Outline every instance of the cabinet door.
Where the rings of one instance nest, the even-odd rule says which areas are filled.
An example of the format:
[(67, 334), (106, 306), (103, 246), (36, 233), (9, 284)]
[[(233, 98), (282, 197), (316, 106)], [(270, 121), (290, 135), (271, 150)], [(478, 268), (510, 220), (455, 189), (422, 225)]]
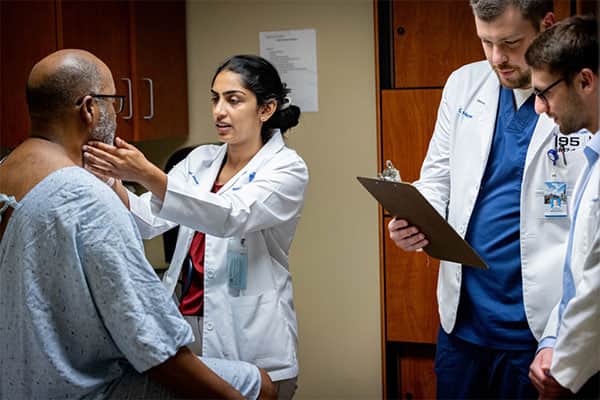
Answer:
[[(130, 58), (131, 51), (130, 42), (130, 7), (128, 2), (122, 1), (105, 1), (58, 0), (59, 9), (62, 22), (59, 34), (62, 39), (61, 48), (77, 48), (89, 51), (105, 62), (112, 71), (117, 94), (129, 95), (128, 83), (125, 79), (132, 81)], [(133, 137), (133, 119), (126, 119), (128, 115), (132, 113), (128, 96), (125, 109), (118, 119), (117, 135), (130, 141)]]
[(56, 10), (54, 2), (22, 1), (0, 1), (0, 151), (16, 147), (21, 142), (29, 136), (29, 122), (25, 91), (26, 83), (31, 69), (36, 62), (52, 52), (57, 48), (56, 23)]
[(381, 95), (382, 123), (382, 160), (392, 160), (394, 164), (399, 170), (403, 180), (411, 182), (418, 179), (423, 161), (434, 129), (439, 103), (441, 99), (442, 89), (424, 89), (420, 90), (384, 90)]
[[(437, 310), (436, 291), (438, 268), (438, 262), (423, 253), (406, 253), (397, 248), (384, 233), (385, 280), (386, 320), (386, 340), (419, 343), (435, 343), (439, 319)], [(436, 112), (441, 96), (442, 89), (430, 89), (426, 90), (382, 90), (381, 102), (382, 114), (382, 138), (383, 160), (392, 160), (400, 172), (403, 180), (411, 182), (419, 177), (420, 169), (434, 128)], [(383, 224), (384, 230), (389, 221), (386, 217)]]
[[(436, 343), (439, 322), (436, 292), (439, 262), (423, 252), (414, 252), (406, 253), (395, 246), (388, 236), (384, 243), (384, 253), (386, 268), (385, 272), (386, 330), (386, 340), (394, 342), (404, 342), (428, 344)], [(389, 223), (391, 217), (384, 218), (384, 227)]]
[(432, 345), (422, 345), (418, 346), (412, 345), (403, 345), (400, 348), (398, 364), (399, 362), (400, 387), (398, 398), (411, 399), (432, 399), (436, 398), (436, 376), (434, 370), (435, 347)]
[(576, 0), (576, 13), (581, 15), (588, 14), (592, 14), (597, 16), (600, 9), (600, 2), (597, 0)]
[(473, 15), (468, 1), (428, 0), (395, 0), (393, 4), (393, 18), (395, 87), (436, 87), (443, 86), (450, 73), (457, 68), (466, 63), (484, 59), (481, 43), (476, 34)]
[[(133, 25), (133, 35), (132, 40), (135, 50), (134, 64), (135, 78), (134, 86), (137, 95), (134, 99), (136, 116), (135, 140), (146, 140), (162, 138), (186, 137), (188, 133), (187, 82), (185, 1), (180, 1), (132, 1)], [(209, 106), (207, 93), (207, 111)]]

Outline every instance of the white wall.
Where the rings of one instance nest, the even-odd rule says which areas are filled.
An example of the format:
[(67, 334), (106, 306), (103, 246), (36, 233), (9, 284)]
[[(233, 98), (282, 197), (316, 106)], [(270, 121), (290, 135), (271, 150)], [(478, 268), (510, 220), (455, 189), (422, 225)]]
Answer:
[[(158, 143), (142, 145), (149, 157), (163, 166), (167, 154), (186, 144), (215, 141), (215, 133), (210, 115), (209, 83), (216, 66), (228, 56), (239, 53), (259, 53), (259, 31), (314, 28), (317, 32), (319, 112), (302, 114), (300, 125), (289, 133), (287, 143), (306, 160), (311, 176), (304, 210), (292, 248), (290, 260), (299, 326), (299, 354), (301, 371), (297, 399), (381, 399), (381, 359), (377, 206), (354, 178), (358, 175), (374, 175), (377, 169), (373, 5), (371, 0), (267, 0), (187, 0), (187, 23), (190, 135), (186, 143)], [(157, 265), (162, 263), (161, 242), (148, 245), (150, 257)]]

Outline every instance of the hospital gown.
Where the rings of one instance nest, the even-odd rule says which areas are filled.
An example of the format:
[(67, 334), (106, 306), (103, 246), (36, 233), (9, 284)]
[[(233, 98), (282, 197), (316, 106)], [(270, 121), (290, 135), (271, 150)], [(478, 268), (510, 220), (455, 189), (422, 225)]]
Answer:
[[(193, 334), (145, 258), (141, 239), (130, 214), (111, 190), (88, 172), (78, 167), (67, 167), (52, 173), (32, 189), (15, 207), (0, 244), (0, 399), (68, 398), (165, 398), (165, 388), (149, 381), (143, 372), (166, 361), (183, 346), (193, 341)], [(235, 387), (243, 386), (243, 379), (238, 376)], [(254, 387), (248, 397), (256, 397), (258, 387)]]

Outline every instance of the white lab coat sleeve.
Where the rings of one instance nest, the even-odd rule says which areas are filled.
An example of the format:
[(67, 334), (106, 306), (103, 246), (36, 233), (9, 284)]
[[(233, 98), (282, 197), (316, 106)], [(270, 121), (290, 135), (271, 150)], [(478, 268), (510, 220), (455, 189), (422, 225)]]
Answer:
[(129, 207), (132, 214), (143, 239), (148, 240), (163, 233), (177, 225), (176, 223), (162, 219), (153, 214), (151, 210), (151, 193), (147, 192), (140, 196), (138, 196), (128, 191)]
[(576, 295), (568, 304), (564, 312), (554, 351), (551, 369), (552, 376), (563, 386), (575, 393), (580, 390), (587, 380), (600, 370), (600, 230), (597, 230), (592, 245), (591, 250), (584, 262), (582, 278), (576, 288)]
[(557, 332), (558, 326), (558, 314), (559, 304), (558, 302), (552, 310), (550, 314), (542, 335), (541, 338), (551, 337), (555, 337)]
[(413, 184), (445, 219), (446, 216), (448, 203), (450, 196), (450, 169), (451, 133), (453, 122), (450, 101), (447, 94), (452, 93), (452, 75), (448, 81), (443, 92), (436, 123), (433, 135), (424, 161), (422, 166), (419, 180)]
[(217, 237), (242, 236), (246, 233), (270, 228), (298, 217), (303, 204), (304, 193), (308, 180), (308, 171), (304, 162), (299, 157), (288, 157), (284, 155), (272, 161), (274, 166), (264, 167), (256, 172), (254, 180), (241, 186), (232, 188), (221, 194), (193, 191), (185, 177), (170, 173), (168, 177), (167, 191), (163, 203), (155, 196), (152, 200), (152, 210), (160, 217)]

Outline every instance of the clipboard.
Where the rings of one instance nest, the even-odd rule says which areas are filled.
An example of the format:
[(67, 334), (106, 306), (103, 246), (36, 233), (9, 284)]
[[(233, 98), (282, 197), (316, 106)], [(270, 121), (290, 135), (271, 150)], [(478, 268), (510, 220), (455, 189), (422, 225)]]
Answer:
[(414, 186), (408, 183), (388, 181), (374, 178), (358, 177), (356, 178), (383, 207), (387, 211), (394, 216), (408, 221), (410, 225), (416, 226), (426, 236), (429, 244), (422, 249), (430, 256), (442, 260), (450, 261), (477, 268), (488, 269), (487, 265), (475, 251), (434, 208)]

